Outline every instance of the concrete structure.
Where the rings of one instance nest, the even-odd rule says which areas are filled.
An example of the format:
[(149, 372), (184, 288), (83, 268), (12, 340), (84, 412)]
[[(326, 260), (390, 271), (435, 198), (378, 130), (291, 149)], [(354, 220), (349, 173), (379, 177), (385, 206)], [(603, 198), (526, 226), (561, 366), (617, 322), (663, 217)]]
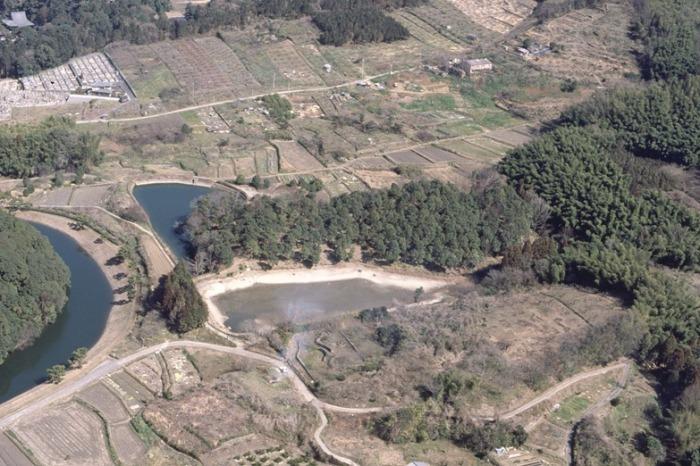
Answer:
[(28, 19), (24, 11), (19, 11), (17, 12), (11, 12), (9, 19), (2, 19), (3, 24), (9, 28), (20, 28), (29, 27), (35, 24)]
[(493, 69), (493, 65), (491, 61), (484, 58), (474, 59), (466, 60), (464, 65), (465, 71), (469, 74), (473, 74), (477, 72), (491, 71)]

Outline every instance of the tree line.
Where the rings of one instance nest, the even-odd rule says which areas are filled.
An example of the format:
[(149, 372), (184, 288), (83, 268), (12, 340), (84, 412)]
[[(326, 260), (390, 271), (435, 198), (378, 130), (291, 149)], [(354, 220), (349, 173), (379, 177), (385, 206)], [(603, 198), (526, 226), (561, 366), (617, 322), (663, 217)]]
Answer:
[(99, 149), (100, 137), (88, 133), (78, 132), (73, 121), (65, 117), (51, 117), (36, 125), (6, 125), (0, 127), (0, 175), (19, 178), (39, 176), (61, 170), (73, 172), (79, 175), (86, 172), (89, 167), (98, 163), (103, 159), (103, 154)]
[(564, 112), (558, 120), (557, 125), (586, 127), (593, 126), (613, 130), (617, 139), (634, 155), (691, 166), (700, 166), (700, 76), (691, 76), (686, 79), (655, 83), (641, 90), (633, 89), (615, 90), (598, 94), (589, 100)]
[(169, 0), (115, 0), (106, 3), (98, 0), (83, 0), (77, 3), (66, 0), (58, 0), (47, 3), (31, 0), (18, 5), (10, 2), (0, 4), (0, 14), (7, 17), (12, 10), (22, 9), (36, 26), (19, 29), (13, 33), (12, 39), (0, 42), (0, 75), (14, 77), (26, 76), (64, 63), (74, 57), (101, 49), (111, 42), (123, 40), (139, 44), (203, 33), (222, 27), (244, 27), (257, 18), (293, 18), (311, 16), (322, 31), (321, 40), (325, 43), (340, 45), (349, 41), (363, 42), (396, 40), (409, 36), (406, 29), (383, 12), (387, 9), (413, 5), (424, 0), (365, 0), (361, 2), (323, 1), (320, 8), (313, 0), (215, 0), (203, 5), (188, 4), (183, 18), (169, 19), (166, 14), (171, 8)]
[(33, 339), (37, 337), (45, 327), (56, 320), (66, 304), (70, 277), (69, 270), (53, 249), (49, 241), (30, 225), (0, 210), (0, 364), (4, 361), (8, 354), (19, 347), (29, 345)]
[(435, 181), (416, 181), (400, 187), (395, 185), (385, 190), (351, 193), (339, 196), (326, 203), (318, 203), (310, 196), (302, 196), (292, 199), (274, 199), (264, 196), (247, 203), (229, 194), (215, 199), (205, 197), (197, 203), (185, 227), (192, 245), (195, 268), (200, 272), (215, 270), (230, 265), (235, 255), (250, 257), (273, 265), (281, 260), (294, 260), (310, 266), (317, 263), (324, 248), (328, 247), (332, 258), (337, 261), (350, 260), (355, 246), (360, 246), (365, 259), (384, 263), (399, 262), (441, 269), (473, 265), (486, 255), (498, 254), (509, 245), (520, 241), (531, 226), (531, 210), (528, 203), (519, 198), (513, 189), (497, 182), (490, 183), (466, 193), (451, 185)]
[(638, 58), (639, 64), (644, 78), (658, 80), (682, 79), (692, 75), (700, 73), (700, 6), (696, 0), (634, 0), (634, 5), (637, 13), (637, 17), (632, 26), (633, 37), (641, 42), (643, 48)]

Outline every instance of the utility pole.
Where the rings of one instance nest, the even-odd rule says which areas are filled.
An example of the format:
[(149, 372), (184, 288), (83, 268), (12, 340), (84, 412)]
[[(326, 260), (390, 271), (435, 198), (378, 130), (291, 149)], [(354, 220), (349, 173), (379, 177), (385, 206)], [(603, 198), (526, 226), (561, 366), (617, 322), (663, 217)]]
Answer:
[(364, 82), (365, 78), (365, 61), (364, 56), (361, 60), (361, 71), (362, 79)]
[(273, 73), (273, 74), (272, 91), (274, 92), (276, 84), (276, 73)]

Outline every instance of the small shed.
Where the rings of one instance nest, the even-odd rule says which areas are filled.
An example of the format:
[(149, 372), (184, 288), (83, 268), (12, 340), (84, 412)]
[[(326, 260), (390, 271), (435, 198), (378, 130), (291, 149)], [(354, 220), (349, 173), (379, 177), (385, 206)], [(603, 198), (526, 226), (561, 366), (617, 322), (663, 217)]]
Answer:
[(35, 24), (29, 20), (26, 15), (26, 12), (22, 11), (18, 11), (16, 12), (11, 12), (10, 17), (2, 20), (3, 24), (9, 28), (22, 28), (32, 26)]
[(491, 61), (485, 58), (480, 58), (478, 59), (472, 59), (466, 60), (465, 65), (465, 69), (468, 74), (473, 74), (477, 72), (491, 71), (493, 69), (493, 65)]

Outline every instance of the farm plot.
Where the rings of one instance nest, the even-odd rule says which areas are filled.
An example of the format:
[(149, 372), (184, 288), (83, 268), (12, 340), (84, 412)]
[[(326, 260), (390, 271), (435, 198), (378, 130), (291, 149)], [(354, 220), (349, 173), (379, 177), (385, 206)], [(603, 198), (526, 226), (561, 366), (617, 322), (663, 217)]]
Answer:
[(156, 356), (152, 355), (128, 366), (127, 371), (154, 394), (160, 394), (163, 390), (162, 367)]
[(104, 385), (101, 383), (97, 383), (81, 391), (77, 397), (82, 400), (100, 412), (103, 418), (110, 423), (115, 423), (125, 421), (129, 419), (129, 414), (118, 397)]
[(324, 168), (324, 166), (303, 147), (295, 141), (277, 141), (273, 143), (278, 149), (280, 156), (280, 167), (282, 171), (310, 171)]
[(491, 151), (471, 143), (470, 140), (460, 139), (462, 140), (452, 140), (439, 143), (438, 146), (446, 150), (453, 152), (466, 159), (481, 162), (487, 164), (495, 164), (500, 160), (501, 156)]
[(15, 428), (14, 432), (20, 440), (36, 457), (41, 464), (62, 465), (83, 465), (108, 466), (112, 464), (103, 433), (103, 422), (95, 413), (75, 402), (70, 402), (50, 409), (41, 411), (34, 415), (25, 419)]
[(503, 144), (514, 147), (525, 144), (531, 140), (533, 136), (528, 133), (532, 130), (526, 127), (514, 128), (491, 131), (486, 134), (487, 137)]
[(432, 54), (438, 55), (439, 51), (432, 49), (414, 38), (408, 39), (387, 44), (367, 44), (338, 47), (332, 46), (319, 46), (320, 53), (326, 58), (327, 62), (331, 64), (343, 74), (347, 76), (362, 76), (362, 68), (364, 62), (364, 76), (370, 76), (420, 66), (422, 58), (427, 58)]
[(124, 371), (120, 371), (107, 377), (104, 380), (108, 388), (115, 390), (118, 395), (124, 400), (127, 407), (133, 413), (137, 412), (142, 406), (144, 402), (154, 399), (152, 393), (145, 388), (140, 382)]
[(486, 136), (478, 136), (469, 139), (470, 143), (488, 151), (492, 152), (494, 155), (501, 156), (505, 154), (509, 150), (513, 147), (512, 146), (499, 142), (496, 140)]
[(564, 50), (560, 53), (551, 53), (541, 57), (536, 62), (537, 66), (559, 77), (566, 78), (574, 78), (584, 82), (593, 82), (597, 84), (612, 80), (622, 80), (626, 73), (635, 73), (637, 69), (634, 58), (630, 52), (635, 46), (628, 33), (628, 26), (633, 15), (631, 6), (627, 2), (617, 1), (607, 2), (605, 11), (585, 9), (577, 10), (550, 21), (529, 32), (528, 36), (536, 42), (546, 44), (554, 42), (561, 45)]
[(177, 350), (172, 350), (161, 353), (167, 365), (170, 382), (169, 390), (172, 396), (177, 396), (186, 392), (198, 385), (201, 381), (198, 372), (185, 351)]
[(139, 438), (129, 424), (125, 423), (120, 425), (108, 426), (110, 437), (110, 441), (122, 464), (128, 465), (139, 466), (143, 464), (143, 460), (147, 452), (145, 445)]
[(178, 101), (186, 97), (174, 75), (151, 48), (144, 46), (126, 45), (122, 43), (108, 46), (105, 52), (112, 60), (133, 89), (138, 99), (144, 101), (156, 100), (161, 99)]
[(236, 84), (235, 92), (240, 95), (255, 94), (261, 90), (261, 86), (249, 72), (235, 53), (220, 39), (213, 37), (195, 38), (196, 43), (200, 46), (210, 60), (225, 74), (232, 78)]
[(458, 44), (463, 44), (469, 41), (466, 37), (475, 35), (484, 36), (492, 32), (483, 28), (471, 21), (459, 10), (455, 6), (450, 0), (431, 0), (420, 6), (411, 8), (406, 10), (430, 25), (443, 35)]
[(385, 155), (387, 156), (385, 157), (392, 162), (397, 165), (414, 165), (419, 166), (428, 165), (432, 163), (431, 161), (417, 153), (413, 151), (409, 150), (405, 150)]
[(32, 463), (12, 441), (4, 434), (0, 432), (0, 466), (32, 466)]
[(207, 445), (215, 448), (224, 441), (230, 438), (239, 437), (248, 433), (246, 420), (248, 415), (247, 411), (232, 400), (224, 396), (218, 391), (211, 388), (205, 388), (186, 395), (178, 401), (174, 402), (162, 399), (150, 404), (144, 412), (144, 417), (150, 422), (154, 423), (155, 430), (164, 434), (170, 440), (176, 444), (185, 443), (200, 443), (189, 437), (193, 433), (204, 445), (199, 446), (200, 451), (205, 451), (210, 449)]
[(531, 14), (536, 4), (535, 0), (451, 0), (455, 7), (473, 21), (490, 30), (503, 34), (508, 32), (512, 29), (520, 22)]
[(464, 159), (453, 153), (445, 150), (435, 146), (428, 146), (414, 149), (414, 151), (423, 157), (427, 159), (433, 163), (448, 162), (463, 162)]
[(216, 50), (210, 50), (214, 43), (200, 40), (199, 42), (193, 39), (181, 39), (183, 40), (159, 42), (149, 45), (173, 73), (183, 89), (192, 95), (196, 101), (241, 95), (251, 92), (249, 88), (255, 81), (244, 69), (234, 52), (223, 44), (214, 46)]
[(275, 43), (264, 46), (264, 52), (278, 71), (281, 77), (293, 85), (306, 86), (322, 85), (323, 81), (319, 77), (311, 68), (302, 55), (298, 53), (293, 43), (288, 40)]
[(411, 35), (421, 42), (433, 48), (446, 51), (456, 52), (461, 52), (464, 48), (462, 44), (453, 40), (449, 39), (442, 34), (431, 25), (419, 17), (406, 10), (399, 10), (391, 15), (407, 29)]

